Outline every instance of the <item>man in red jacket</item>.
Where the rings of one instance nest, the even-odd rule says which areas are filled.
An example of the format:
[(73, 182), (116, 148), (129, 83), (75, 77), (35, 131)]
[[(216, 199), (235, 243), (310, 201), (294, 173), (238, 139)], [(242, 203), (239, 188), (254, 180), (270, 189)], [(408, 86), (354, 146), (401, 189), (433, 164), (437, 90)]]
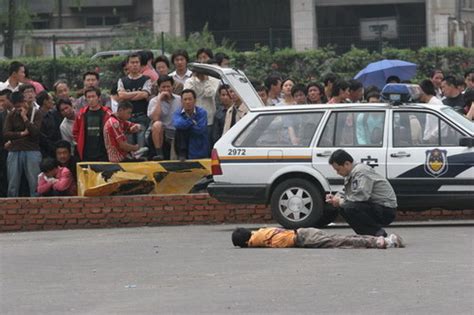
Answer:
[(73, 137), (77, 144), (77, 150), (82, 161), (108, 161), (108, 157), (104, 141), (103, 133), (103, 129), (106, 122), (110, 117), (111, 113), (110, 109), (100, 104), (99, 100), (101, 92), (97, 87), (89, 87), (84, 92), (87, 101), (87, 105), (81, 109), (75, 121), (73, 128)]

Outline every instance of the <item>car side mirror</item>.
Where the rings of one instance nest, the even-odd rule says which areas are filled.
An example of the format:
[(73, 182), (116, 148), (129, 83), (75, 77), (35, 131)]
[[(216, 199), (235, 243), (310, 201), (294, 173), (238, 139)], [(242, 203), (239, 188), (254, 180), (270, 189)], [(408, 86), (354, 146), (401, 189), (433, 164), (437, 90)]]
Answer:
[(474, 138), (466, 137), (459, 139), (459, 145), (463, 147), (469, 147), (469, 148), (474, 146)]

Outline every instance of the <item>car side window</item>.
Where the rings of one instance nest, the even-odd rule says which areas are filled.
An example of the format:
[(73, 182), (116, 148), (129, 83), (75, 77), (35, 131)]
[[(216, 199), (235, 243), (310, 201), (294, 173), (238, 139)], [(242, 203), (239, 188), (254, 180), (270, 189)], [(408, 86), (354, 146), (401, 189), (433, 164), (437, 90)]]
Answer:
[(323, 112), (303, 112), (301, 113), (294, 113), (264, 114), (259, 116), (250, 123), (247, 127), (236, 139), (233, 144), (235, 147), (302, 147), (309, 146), (323, 115)]
[(440, 123), (441, 131), (441, 146), (459, 146), (460, 140), (463, 136), (463, 135), (456, 130), (451, 126), (444, 121), (442, 119)]
[(365, 112), (333, 112), (327, 122), (320, 140), (317, 146), (324, 147), (338, 147), (345, 146), (362, 147), (366, 146), (373, 147), (377, 147), (382, 146), (383, 140), (383, 135), (385, 119), (385, 112), (363, 111)]
[(451, 126), (434, 114), (433, 113), (415, 112), (407, 112), (395, 112), (393, 116), (393, 147), (400, 147), (439, 146), (457, 146), (462, 135)]

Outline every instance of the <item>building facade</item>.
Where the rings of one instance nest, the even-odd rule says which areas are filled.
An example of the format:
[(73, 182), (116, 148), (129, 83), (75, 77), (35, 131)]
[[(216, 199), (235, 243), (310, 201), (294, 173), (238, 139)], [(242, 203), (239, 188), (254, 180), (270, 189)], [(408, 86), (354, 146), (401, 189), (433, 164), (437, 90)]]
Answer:
[[(352, 46), (375, 49), (387, 44), (393, 47), (416, 49), (425, 46), (435, 46), (440, 47), (455, 46), (474, 47), (474, 0), (246, 0), (50, 0), (29, 1), (29, 9), (35, 13), (32, 19), (33, 30), (28, 32), (18, 32), (14, 44), (14, 56), (28, 55), (33, 56), (63, 54), (65, 48), (74, 51), (101, 51), (114, 39), (120, 38), (127, 27), (138, 26), (152, 30), (156, 33), (165, 32), (178, 37), (201, 31), (206, 24), (218, 42), (228, 38), (238, 50), (251, 50), (258, 46), (268, 46), (272, 48), (292, 47), (298, 50), (313, 49), (330, 45), (340, 52), (346, 51)], [(4, 50), (0, 44), (0, 56)]]

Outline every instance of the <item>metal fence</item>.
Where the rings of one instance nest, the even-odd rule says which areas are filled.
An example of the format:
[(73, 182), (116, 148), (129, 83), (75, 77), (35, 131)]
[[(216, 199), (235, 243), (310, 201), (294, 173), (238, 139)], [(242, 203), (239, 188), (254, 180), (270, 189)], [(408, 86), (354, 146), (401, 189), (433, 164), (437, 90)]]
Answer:
[[(399, 25), (397, 38), (387, 38), (380, 36), (371, 40), (362, 40), (359, 26), (345, 27), (317, 28), (317, 41), (318, 47), (325, 47), (329, 45), (333, 47), (339, 53), (347, 52), (353, 46), (360, 48), (366, 48), (370, 50), (380, 50), (383, 45), (387, 45), (396, 48), (401, 48), (418, 49), (426, 45), (426, 25)], [(292, 47), (292, 36), (290, 28), (267, 28), (263, 29), (232, 30), (228, 31), (211, 30), (217, 42), (221, 43), (223, 39), (234, 43), (236, 50), (243, 51), (253, 50), (256, 47), (266, 46), (272, 49), (279, 49), (288, 47)], [(312, 32), (312, 30), (303, 30), (300, 32)]]
[(235, 49), (239, 51), (246, 51), (253, 50), (257, 47), (267, 46), (272, 49), (290, 47), (292, 46), (291, 33), (291, 28), (261, 28), (257, 29), (225, 30), (227, 31), (211, 30), (217, 43), (221, 43), (223, 40), (227, 40), (235, 44)]

